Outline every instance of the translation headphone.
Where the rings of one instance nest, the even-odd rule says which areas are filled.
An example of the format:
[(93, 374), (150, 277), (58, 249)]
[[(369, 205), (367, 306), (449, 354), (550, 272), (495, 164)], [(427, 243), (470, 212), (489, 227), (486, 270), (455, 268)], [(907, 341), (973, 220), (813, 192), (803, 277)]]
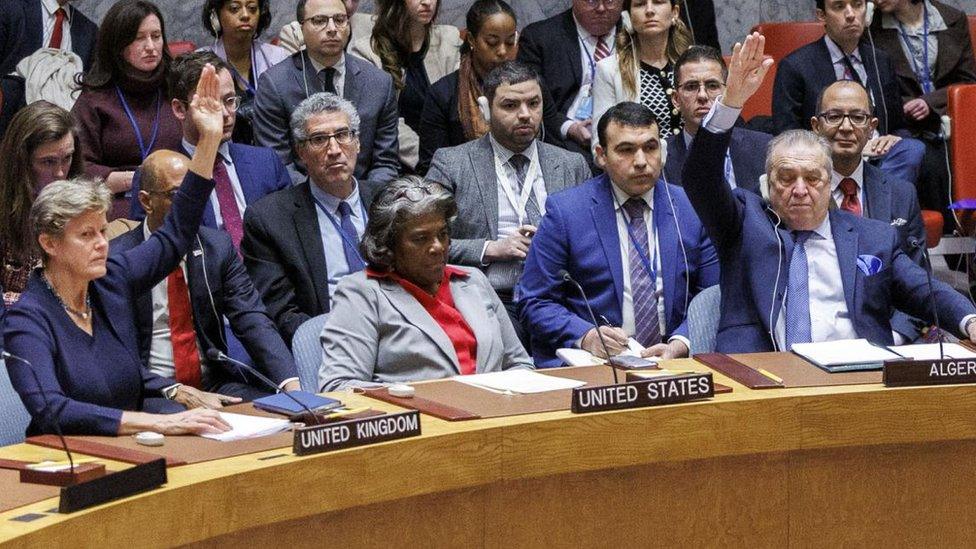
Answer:
[[(271, 25), (272, 19), (272, 15), (270, 11), (270, 0), (258, 0), (259, 7), (258, 20), (255, 25), (255, 36), (259, 36)], [(217, 3), (217, 7), (210, 9), (208, 13), (205, 13), (204, 20), (204, 26), (208, 23), (213, 35), (217, 38), (221, 35), (223, 29), (219, 17), (218, 8), (224, 3)]]
[(632, 22), (628, 11), (624, 9), (621, 13), (620, 17), (621, 27), (625, 32), (629, 34), (633, 34), (634, 30)]
[(774, 351), (780, 351), (774, 332), (773, 318), (775, 310), (775, 303), (779, 285), (779, 280), (782, 273), (782, 269), (784, 249), (784, 244), (781, 236), (779, 230), (782, 220), (778, 213), (773, 209), (770, 203), (770, 193), (768, 175), (762, 174), (759, 178), (759, 188), (766, 210), (770, 212), (777, 220), (773, 224), (771, 220), (772, 227), (778, 243), (777, 249), (778, 253), (777, 270), (773, 288), (770, 309), (767, 322), (769, 329), (769, 334)]
[(211, 10), (209, 14), (209, 22), (214, 34), (218, 37), (222, 32), (222, 28), (217, 10)]
[(482, 95), (476, 99), (481, 115), (483, 119), (486, 123), (490, 123), (491, 115), (489, 103), (487, 97)]

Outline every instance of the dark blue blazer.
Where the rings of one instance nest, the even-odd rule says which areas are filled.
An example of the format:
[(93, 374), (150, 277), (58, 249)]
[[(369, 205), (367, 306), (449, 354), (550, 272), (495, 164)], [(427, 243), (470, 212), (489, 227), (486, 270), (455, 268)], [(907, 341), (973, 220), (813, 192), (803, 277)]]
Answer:
[[(229, 142), (229, 151), (247, 206), (273, 192), (291, 186), (290, 176), (281, 161), (271, 148), (259, 147)], [(138, 171), (133, 179), (130, 206), (130, 218), (136, 220), (144, 219), (145, 213), (138, 199), (140, 184)], [(212, 204), (204, 212), (202, 225), (206, 227), (217, 228)], [(186, 150), (181, 150), (182, 154), (187, 154)]]
[[(785, 226), (776, 223), (770, 207), (759, 195), (739, 189), (731, 190), (724, 181), (722, 160), (730, 138), (729, 133), (715, 134), (704, 130), (699, 132), (692, 145), (683, 179), (688, 196), (716, 247), (721, 265), (721, 312), (715, 350), (727, 353), (773, 351), (771, 329), (784, 309), (783, 300), (788, 279), (788, 268), (793, 248), (792, 236)], [(903, 252), (900, 234), (888, 223), (860, 217), (832, 208), (829, 214), (848, 311), (857, 335), (877, 344), (892, 345), (891, 320), (894, 308), (931, 321), (929, 301), (933, 299), (943, 328), (957, 332), (961, 319), (976, 310), (963, 296), (942, 282), (934, 280), (931, 297), (925, 271)], [(865, 275), (856, 265), (860, 255), (876, 256), (881, 262), (881, 270), (872, 275)]]
[[(531, 335), (533, 358), (539, 368), (559, 366), (561, 362), (555, 355), (556, 349), (575, 346), (579, 339), (593, 327), (583, 301), (575, 287), (563, 283), (557, 273), (563, 268), (584, 287), (595, 315), (604, 315), (615, 327), (622, 324), (623, 270), (613, 197), (609, 178), (606, 174), (590, 179), (578, 186), (550, 195), (546, 203), (546, 213), (532, 241), (518, 289), (521, 297), (518, 303), (520, 320)], [(666, 320), (666, 337), (677, 334), (687, 337), (686, 305), (700, 290), (719, 282), (717, 255), (683, 190), (679, 187), (658, 181), (653, 194), (654, 221), (660, 246)], [(679, 242), (678, 226), (687, 262)]]
[[(837, 80), (825, 38), (821, 38), (794, 51), (779, 62), (773, 89), (772, 114), (777, 133), (790, 129), (810, 129), (810, 119), (817, 114), (817, 99), (822, 90)], [(879, 120), (878, 130), (882, 135), (895, 133), (906, 128), (893, 62), (885, 51), (871, 48), (869, 43), (862, 41), (859, 46), (859, 54), (865, 66), (868, 78), (867, 84), (874, 94), (875, 102), (875, 114)]]
[[(733, 169), (737, 187), (759, 193), (758, 181), (760, 176), (765, 173), (765, 164), (766, 148), (772, 136), (768, 134), (743, 128), (733, 128), (732, 133), (732, 141), (730, 146)], [(664, 170), (668, 183), (682, 186), (682, 173), (688, 153), (683, 133), (667, 137), (667, 160)]]
[[(228, 354), (228, 347), (224, 327), (224, 318), (228, 319), (235, 336), (241, 341), (258, 369), (276, 383), (298, 376), (293, 358), (267, 313), (260, 297), (249, 278), (228, 234), (219, 230), (202, 227), (186, 259), (187, 280), (198, 347), (202, 350), (216, 348)], [(138, 296), (132, 304), (137, 323), (141, 358), (144, 365), (148, 364), (152, 335), (152, 296), (150, 291)], [(253, 384), (262, 391), (272, 391), (249, 374), (242, 376), (236, 367), (223, 363), (209, 362), (208, 366), (212, 374), (210, 390), (231, 381)], [(144, 242), (144, 230), (141, 224), (136, 228), (113, 239), (111, 243), (111, 254), (123, 253)]]
[(145, 397), (160, 397), (162, 389), (172, 384), (173, 380), (158, 376), (141, 367), (137, 324), (132, 303), (141, 295), (147, 293), (173, 270), (191, 246), (214, 183), (189, 172), (173, 201), (172, 208), (163, 225), (149, 240), (122, 253), (109, 254), (106, 275), (89, 284), (92, 307), (96, 310), (96, 318), (107, 318), (107, 325), (95, 322), (93, 330), (110, 330), (128, 351), (122, 356), (107, 356), (86, 343), (88, 337), (67, 318), (59, 301), (36, 271), (18, 302), (6, 314), (6, 340), (9, 351), (32, 362), (49, 405), (38, 390), (36, 382), (24, 366), (9, 368), (12, 385), (19, 394), (32, 418), (28, 433), (48, 432), (56, 413), (65, 434), (116, 435), (123, 410), (141, 410)]
[[(39, 0), (5, 0), (0, 15), (0, 75), (8, 74), (13, 71), (19, 61), (43, 47), (43, 28), (42, 9)], [(98, 30), (97, 26), (74, 6), (70, 6), (71, 14), (70, 30), (72, 51), (80, 57), (86, 70), (89, 69)]]

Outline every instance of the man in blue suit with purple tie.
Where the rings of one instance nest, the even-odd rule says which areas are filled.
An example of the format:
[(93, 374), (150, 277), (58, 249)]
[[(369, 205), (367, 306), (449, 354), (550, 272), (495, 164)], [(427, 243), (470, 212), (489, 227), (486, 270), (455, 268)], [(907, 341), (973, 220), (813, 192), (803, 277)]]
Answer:
[(899, 233), (888, 223), (860, 217), (839, 209), (829, 209), (831, 198), (832, 151), (829, 142), (807, 130), (790, 130), (772, 140), (766, 162), (767, 183), (760, 182), (761, 196), (739, 189), (730, 189), (723, 179), (723, 160), (730, 142), (730, 131), (745, 101), (757, 90), (773, 61), (763, 59), (764, 38), (756, 33), (734, 48), (726, 90), (706, 118), (691, 147), (684, 173), (684, 189), (717, 249), (721, 264), (721, 310), (715, 350), (728, 353), (788, 350), (796, 343), (862, 338), (881, 345), (893, 344), (891, 319), (894, 308), (930, 321), (934, 310), (943, 328), (972, 339), (976, 334), (976, 306), (941, 281), (934, 281), (929, 289), (927, 272), (904, 253)]
[[(612, 356), (626, 350), (629, 336), (645, 347), (644, 356), (682, 357), (688, 354), (686, 314), (689, 301), (703, 288), (716, 284), (719, 278), (717, 256), (681, 187), (661, 182), (663, 144), (652, 112), (640, 104), (625, 102), (611, 108), (599, 121), (596, 159), (606, 173), (548, 198), (544, 216), (533, 239), (518, 288), (520, 320), (531, 335), (533, 355), (537, 368), (560, 366), (555, 353), (558, 348), (581, 348), (601, 357), (604, 353), (597, 329), (601, 333)], [(594, 326), (582, 297), (573, 286), (565, 284), (560, 272), (564, 270), (584, 287), (601, 327)]]

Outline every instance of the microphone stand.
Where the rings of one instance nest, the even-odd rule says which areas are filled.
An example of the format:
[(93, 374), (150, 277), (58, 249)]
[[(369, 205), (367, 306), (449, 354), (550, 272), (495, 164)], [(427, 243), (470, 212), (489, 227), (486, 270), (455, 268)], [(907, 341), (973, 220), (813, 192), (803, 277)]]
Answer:
[(593, 312), (586, 294), (582, 287), (565, 269), (561, 269), (556, 275), (564, 282), (568, 282), (575, 286), (583, 299), (587, 310), (592, 322), (596, 328), (596, 332), (607, 359), (607, 363), (613, 374), (614, 384), (619, 384), (616, 367), (613, 364), (613, 360), (610, 354), (604, 338), (600, 330), (600, 326)]

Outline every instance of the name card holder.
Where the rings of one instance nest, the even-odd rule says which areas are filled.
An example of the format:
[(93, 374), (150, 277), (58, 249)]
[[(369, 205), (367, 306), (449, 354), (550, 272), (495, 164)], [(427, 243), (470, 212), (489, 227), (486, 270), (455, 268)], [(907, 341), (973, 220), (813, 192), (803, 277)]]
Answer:
[(407, 412), (332, 423), (323, 425), (314, 425), (296, 429), (293, 444), (294, 454), (301, 456), (373, 444), (393, 440), (417, 436), (421, 435), (420, 413), (416, 410)]
[(956, 359), (947, 358), (935, 360), (893, 360), (885, 362), (883, 368), (883, 382), (886, 387), (923, 386), (953, 384), (967, 384), (976, 383), (976, 359)]
[(714, 397), (714, 385), (711, 373), (691, 373), (620, 384), (591, 387), (580, 387), (572, 390), (571, 413), (586, 413), (672, 404)]

